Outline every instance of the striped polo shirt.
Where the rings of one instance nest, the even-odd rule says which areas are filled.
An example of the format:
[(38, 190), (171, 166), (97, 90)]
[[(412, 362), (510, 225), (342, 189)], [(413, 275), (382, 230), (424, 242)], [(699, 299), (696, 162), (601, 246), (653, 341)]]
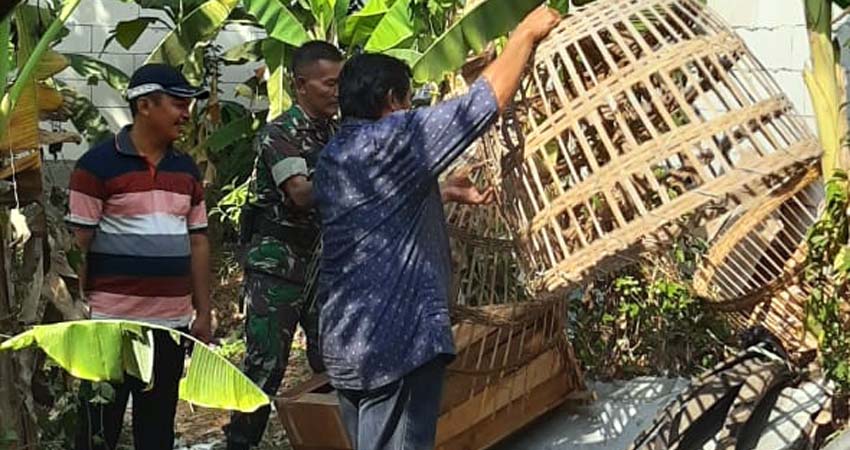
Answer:
[(70, 180), (69, 212), (65, 219), (71, 226), (95, 230), (87, 257), (87, 280), (85, 290), (93, 317), (138, 320), (170, 327), (183, 327), (189, 324), (193, 313), (192, 301), (190, 233), (207, 231), (207, 218), (200, 173), (190, 156), (169, 150), (155, 167), (133, 147), (127, 125), (112, 139), (89, 150), (78, 161)]

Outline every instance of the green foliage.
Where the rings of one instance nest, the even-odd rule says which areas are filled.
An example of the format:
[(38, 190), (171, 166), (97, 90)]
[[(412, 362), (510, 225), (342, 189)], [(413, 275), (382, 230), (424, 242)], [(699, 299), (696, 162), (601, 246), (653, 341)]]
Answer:
[(249, 179), (237, 185), (237, 179), (230, 183), (220, 189), (224, 195), (217, 203), (215, 207), (211, 208), (209, 216), (212, 218), (218, 216), (221, 222), (228, 225), (233, 232), (239, 228), (242, 207), (246, 204), (249, 198)]
[[(71, 114), (70, 120), (78, 131), (82, 134), (90, 145), (94, 145), (104, 141), (112, 136), (112, 132), (108, 123), (97, 108), (93, 104), (90, 99), (67, 87), (62, 87), (61, 90)], [(63, 83), (57, 83), (61, 86)]]
[(1, 343), (0, 350), (17, 350), (36, 345), (42, 349), (52, 360), (76, 377), (85, 380), (119, 382), (123, 380), (126, 372), (148, 382), (152, 382), (153, 347), (152, 330), (165, 330), (177, 341), (184, 339), (194, 343), (191, 361), (185, 377), (180, 382), (179, 397), (184, 400), (202, 406), (213, 408), (232, 409), (249, 412), (268, 404), (269, 400), (263, 391), (227, 360), (216, 355), (213, 350), (191, 336), (175, 330), (137, 322), (109, 320), (86, 320), (36, 326)]
[(263, 42), (263, 50), (267, 67), (270, 73), (267, 83), (267, 88), (269, 104), (269, 109), (267, 121), (270, 121), (277, 117), (292, 106), (292, 101), (287, 89), (287, 80), (286, 45), (282, 42), (271, 39)]
[[(68, 30), (63, 26), (70, 16), (76, 9), (81, 0), (68, 0), (63, 2), (61, 8), (55, 18), (51, 14), (49, 26), (40, 37), (35, 47), (30, 49), (29, 41), (34, 27), (33, 24), (35, 19), (31, 14), (27, 14), (28, 9), (23, 7), (18, 11), (16, 23), (18, 29), (18, 44), (23, 52), (25, 48), (27, 52), (26, 60), (21, 59), (20, 69), (12, 86), (0, 100), (0, 136), (4, 136), (10, 117), (25, 87), (33, 81), (33, 76), (37, 66), (42, 57), (48, 49), (57, 39), (61, 39), (63, 30)], [(39, 14), (39, 21), (41, 18), (41, 8), (34, 11)], [(6, 74), (0, 74), (5, 79)]]
[(166, 35), (147, 59), (146, 62), (161, 62), (176, 66), (183, 64), (197, 46), (205, 44), (211, 39), (215, 37), (237, 4), (239, 0), (208, 0), (186, 15), (176, 24), (174, 29)]
[(243, 0), (243, 3), (250, 13), (254, 15), (259, 23), (265, 28), (269, 36), (279, 41), (294, 46), (298, 46), (309, 39), (307, 33), (302, 24), (290, 10), (285, 5), (283, 1), (279, 0)]
[(226, 65), (237, 65), (261, 60), (263, 58), (262, 47), (264, 39), (259, 39), (242, 43), (227, 50), (221, 55), (222, 62)]
[(410, 0), (396, 0), (372, 32), (365, 45), (366, 52), (383, 52), (397, 47), (412, 39), (414, 35), (412, 11)]
[(107, 63), (97, 59), (83, 55), (73, 54), (64, 54), (70, 60), (70, 66), (79, 74), (87, 78), (90, 84), (96, 84), (99, 80), (103, 80), (110, 86), (120, 92), (124, 92), (129, 82), (129, 76), (119, 69)]
[(543, 0), (488, 0), (479, 4), (455, 23), (426, 50), (413, 66), (414, 78), (420, 82), (440, 80), (446, 74), (459, 68), (464, 64), (470, 50), (477, 52), (482, 51), (490, 41), (510, 31), (533, 9), (543, 3)]
[(731, 339), (723, 318), (709, 308), (707, 304), (694, 297), (688, 287), (698, 257), (705, 249), (705, 242), (687, 235), (677, 241), (672, 249), (655, 260), (633, 265), (615, 274), (597, 279), (582, 291), (576, 291), (571, 299), (570, 330), (578, 357), (589, 375), (603, 379), (622, 378), (654, 374), (687, 376), (701, 372), (724, 358), (725, 345)]
[(848, 182), (846, 172), (836, 171), (834, 176), (826, 183), (826, 207), (822, 216), (810, 229), (807, 237), (808, 251), (805, 274), (806, 281), (812, 288), (807, 306), (806, 324), (807, 330), (815, 335), (819, 344), (821, 360), (827, 376), (834, 381), (843, 392), (850, 392), (850, 334), (846, 317), (845, 307), (848, 291), (848, 276), (850, 272), (850, 258), (848, 258), (848, 219), (847, 215), (848, 199)]
[(139, 18), (127, 21), (118, 22), (115, 28), (111, 31), (109, 37), (103, 42), (103, 49), (106, 49), (111, 42), (115, 40), (127, 51), (138, 41), (138, 39), (150, 25), (157, 22), (161, 22), (161, 19), (150, 17), (139, 17)]
[(222, 116), (223, 126), (207, 138), (208, 150), (208, 157), (217, 169), (217, 178), (225, 182), (246, 180), (250, 173), (255, 155), (253, 147), (254, 135), (264, 124), (263, 112), (253, 113), (235, 102), (222, 102)]
[(359, 47), (364, 45), (368, 41), (370, 36), (381, 20), (389, 11), (392, 1), (382, 0), (369, 0), (363, 8), (347, 18), (340, 33), (339, 39), (342, 44), (349, 47)]

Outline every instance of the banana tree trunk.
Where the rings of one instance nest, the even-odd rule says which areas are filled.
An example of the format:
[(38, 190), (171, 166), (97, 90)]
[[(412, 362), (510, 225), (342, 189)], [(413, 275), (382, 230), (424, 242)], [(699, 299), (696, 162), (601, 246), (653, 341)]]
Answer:
[[(12, 450), (31, 448), (38, 448), (36, 426), (25, 406), (24, 393), (20, 392), (18, 380), (22, 368), (17, 360), (9, 352), (2, 352), (0, 356), (0, 448)], [(9, 241), (6, 227), (0, 227), (0, 334), (14, 334), (18, 331), (16, 327), (18, 308), (11, 293), (9, 276), (11, 256), (8, 250)]]
[(823, 150), (822, 166), (824, 178), (829, 179), (834, 175), (836, 170), (846, 171), (850, 166), (846, 137), (848, 132), (848, 127), (845, 107), (846, 95), (844, 73), (839, 61), (837, 48), (832, 39), (832, 2), (828, 0), (803, 0), (804, 4), (811, 52), (811, 66), (804, 71), (804, 78), (810, 94), (817, 124), (818, 134)]

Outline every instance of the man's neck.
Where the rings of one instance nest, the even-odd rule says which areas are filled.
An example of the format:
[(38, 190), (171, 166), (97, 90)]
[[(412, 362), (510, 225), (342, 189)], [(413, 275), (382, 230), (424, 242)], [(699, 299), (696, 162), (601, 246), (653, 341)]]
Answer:
[(144, 123), (135, 122), (129, 132), (131, 140), (137, 152), (142, 156), (153, 162), (158, 162), (168, 150), (170, 146), (170, 142), (159, 139), (159, 135), (146, 127)]
[(326, 121), (330, 119), (330, 117), (327, 117), (323, 114), (313, 110), (304, 102), (300, 99), (296, 99), (296, 104), (301, 110), (310, 120), (319, 121)]

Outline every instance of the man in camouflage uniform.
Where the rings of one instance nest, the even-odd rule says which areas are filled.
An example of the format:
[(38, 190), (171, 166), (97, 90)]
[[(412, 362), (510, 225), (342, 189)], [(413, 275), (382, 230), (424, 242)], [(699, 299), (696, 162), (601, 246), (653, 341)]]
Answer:
[[(311, 175), (320, 151), (336, 130), (337, 96), (336, 84), (342, 64), (343, 57), (337, 48), (325, 42), (313, 41), (305, 44), (293, 53), (292, 70), (295, 80), (296, 104), (278, 118), (266, 125), (257, 137), (255, 145), (257, 154), (250, 184), (250, 205), (243, 213), (243, 238), (249, 241), (245, 259), (243, 298), (247, 309), (246, 326), (247, 353), (243, 365), (243, 371), (269, 395), (275, 395), (283, 379), (296, 326), (300, 324), (307, 338), (307, 354), (310, 366), (316, 372), (324, 372), (318, 339), (318, 317), (304, 286), (309, 280), (309, 266), (319, 240), (318, 219), (313, 208)], [(251, 414), (234, 413), (225, 429), (229, 450), (246, 449), (259, 444), (267, 423), (271, 408), (265, 407)]]

